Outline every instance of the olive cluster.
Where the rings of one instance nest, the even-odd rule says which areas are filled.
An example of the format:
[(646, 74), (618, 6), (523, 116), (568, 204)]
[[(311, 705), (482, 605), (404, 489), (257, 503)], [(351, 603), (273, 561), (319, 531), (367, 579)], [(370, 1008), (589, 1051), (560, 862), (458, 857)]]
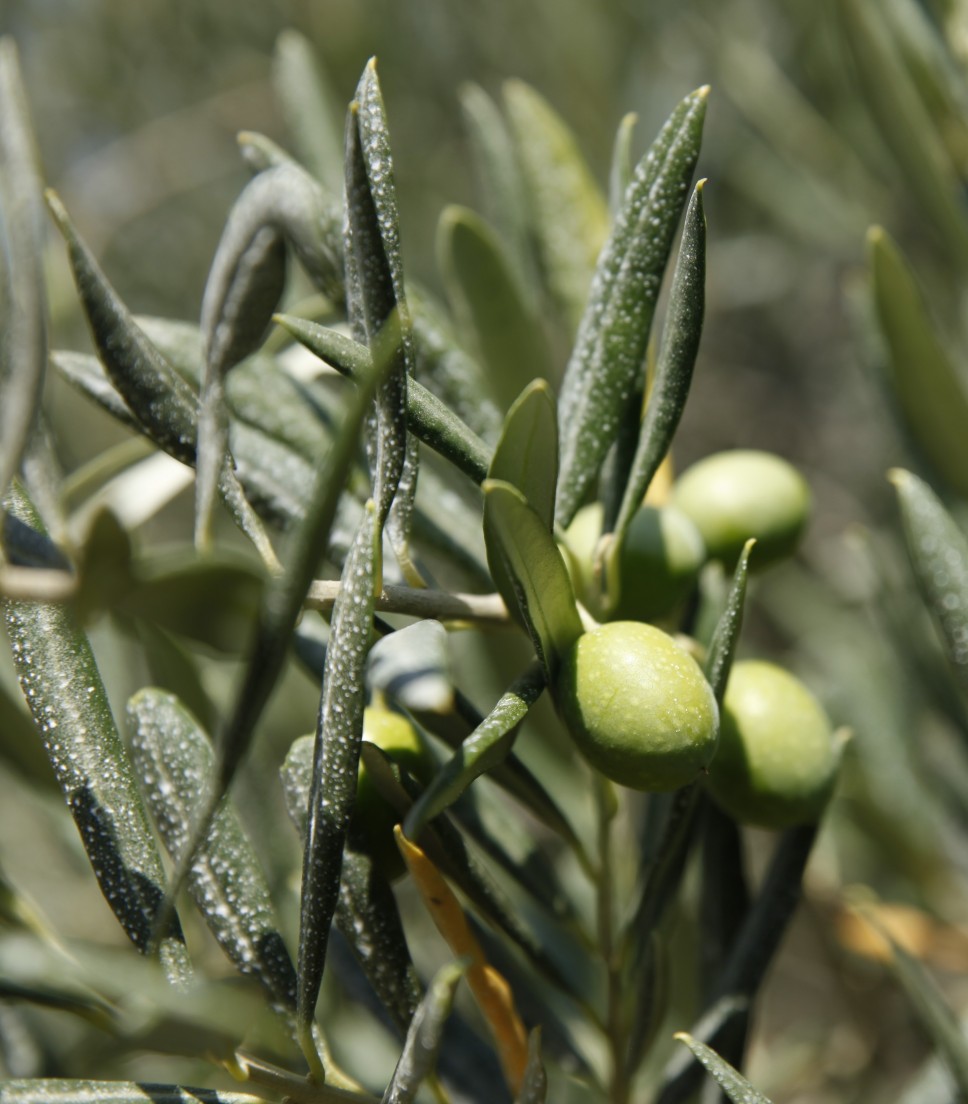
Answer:
[(629, 527), (617, 556), (617, 575), (604, 588), (596, 556), (604, 513), (599, 503), (581, 509), (567, 532), (564, 553), (579, 599), (604, 624), (582, 634), (564, 660), (554, 688), (558, 711), (586, 760), (611, 780), (642, 791), (668, 791), (704, 778), (710, 795), (727, 813), (742, 823), (781, 828), (818, 819), (833, 787), (839, 755), (831, 725), (818, 701), (797, 678), (771, 663), (744, 660), (733, 665), (721, 709), (702, 670), (690, 651), (652, 621), (667, 625), (694, 588), (701, 567), (711, 559), (731, 570), (749, 537), (757, 540), (750, 568), (760, 569), (792, 553), (805, 527), (811, 499), (805, 480), (789, 463), (770, 453), (739, 450), (713, 455), (686, 470), (671, 488), (666, 505), (643, 505)]

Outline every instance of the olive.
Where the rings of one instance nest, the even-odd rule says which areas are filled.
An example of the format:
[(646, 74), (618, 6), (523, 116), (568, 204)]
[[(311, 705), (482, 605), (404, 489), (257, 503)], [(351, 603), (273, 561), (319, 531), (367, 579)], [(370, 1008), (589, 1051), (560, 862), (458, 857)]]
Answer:
[(735, 450), (714, 454), (694, 464), (679, 477), (672, 490), (671, 503), (696, 523), (710, 557), (732, 568), (749, 537), (758, 541), (749, 565), (754, 570), (792, 554), (808, 521), (811, 497), (807, 482), (790, 463), (775, 454), (752, 450)]
[(740, 823), (778, 829), (818, 820), (833, 790), (841, 752), (824, 709), (802, 682), (779, 666), (763, 661), (738, 661), (730, 672), (721, 718), (719, 747), (705, 782), (712, 797), (723, 810)]
[(717, 744), (718, 712), (714, 694), (695, 660), (666, 633), (652, 625), (635, 621), (614, 621), (583, 634), (564, 657), (554, 686), (558, 712), (586, 760), (611, 780), (641, 791), (669, 791), (696, 780), (712, 759)]

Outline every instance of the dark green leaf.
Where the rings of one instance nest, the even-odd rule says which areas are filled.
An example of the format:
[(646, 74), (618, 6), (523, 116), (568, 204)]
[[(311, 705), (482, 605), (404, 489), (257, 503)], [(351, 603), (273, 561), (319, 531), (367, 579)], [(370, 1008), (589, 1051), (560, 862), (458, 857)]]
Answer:
[[(164, 872), (126, 751), (121, 742), (89, 642), (66, 607), (38, 604), (4, 602), (4, 614), (16, 666), (27, 703), (83, 841), (102, 892), (131, 940), (145, 953), (153, 942), (153, 926), (163, 903)], [(160, 955), (172, 981), (186, 982), (190, 968), (177, 920), (173, 920), (160, 943)], [(8, 509), (17, 520), (34, 528), (38, 523), (31, 504), (14, 485)]]
[(436, 775), (408, 815), (403, 832), (410, 839), (418, 839), (424, 826), (455, 801), (477, 777), (504, 761), (511, 750), (518, 727), (546, 686), (544, 671), (535, 665), (513, 684), (478, 727), (466, 738), (458, 751)]
[[(264, 872), (231, 804), (225, 800), (215, 816), (205, 842), (197, 849), (188, 880), (189, 891), (219, 944), (241, 973), (253, 976), (263, 985), (277, 1008), (290, 1011), (295, 1007), (296, 980), (294, 967), (281, 936)], [(210, 742), (196, 720), (171, 693), (149, 687), (130, 698), (127, 711), (131, 732), (133, 761), (153, 818), (168, 851), (177, 860), (190, 838), (196, 814), (212, 772), (213, 756)]]
[[(18, 1002), (70, 1013), (105, 1031), (116, 1030), (115, 1011), (111, 1006), (87, 993), (59, 988), (22, 985), (0, 977), (0, 1000), (12, 1003)], [(0, 1095), (0, 1100), (5, 1100), (6, 1096)]]
[(383, 1104), (412, 1104), (422, 1082), (434, 1072), (446, 1021), (451, 1011), (456, 988), (466, 969), (462, 963), (446, 965), (435, 975), (412, 1020), (401, 1055), (383, 1097)]
[(559, 402), (559, 424), (562, 437), (562, 463), (558, 490), (557, 521), (567, 527), (596, 477), (642, 368), (655, 307), (673, 239), (698, 156), (708, 90), (702, 87), (680, 103), (636, 170), (610, 236), (599, 259), (592, 288), (563, 382)]
[[(337, 926), (349, 943), (372, 987), (402, 1034), (406, 1032), (420, 998), (420, 987), (407, 945), (395, 897), (386, 877), (375, 865), (370, 855), (355, 844), (359, 842), (351, 830), (344, 853), (339, 898), (335, 917)], [(301, 836), (305, 838), (312, 773), (314, 738), (308, 735), (293, 742), (281, 771), (288, 812)]]
[(551, 354), (538, 316), (529, 303), (500, 241), (487, 223), (474, 212), (462, 207), (452, 206), (443, 210), (438, 227), (438, 251), (440, 267), (447, 281), (448, 292), (463, 333), (469, 334), (479, 354), (493, 396), (502, 409), (508, 409), (528, 380), (535, 377), (548, 378), (552, 375)]
[(505, 579), (511, 588), (501, 594), (510, 610), (517, 610), (530, 635), (549, 680), (552, 684), (561, 659), (580, 636), (582, 629), (569, 577), (560, 552), (543, 520), (518, 490), (506, 483), (489, 480), (485, 482), (484, 530), (490, 564), (499, 565), (494, 581), (500, 586)]
[(530, 1032), (528, 1047), (528, 1060), (521, 1086), (514, 1104), (545, 1104), (547, 1093), (547, 1078), (541, 1054), (541, 1027), (536, 1027)]
[(367, 680), (370, 687), (386, 694), (407, 710), (446, 712), (452, 707), (454, 692), (447, 631), (439, 621), (422, 620), (390, 634), (377, 641), (370, 653)]
[(615, 529), (616, 543), (620, 545), (634, 516), (640, 508), (651, 481), (668, 451), (682, 415), (690, 387), (702, 329), (704, 308), (705, 256), (705, 221), (702, 199), (704, 181), (699, 181), (686, 211), (680, 249), (670, 291), (668, 309), (653, 383), (649, 393), (636, 450)]
[[(248, 1094), (138, 1082), (37, 1079), (5, 1082), (2, 1094), (3, 1104), (199, 1104), (203, 1101), (207, 1104), (264, 1104), (263, 1098)], [(326, 1096), (324, 1091), (319, 1098), (319, 1104), (330, 1104), (341, 1099), (334, 1095)]]
[(504, 481), (516, 488), (543, 521), (550, 533), (553, 527), (555, 492), (558, 467), (558, 436), (556, 410), (550, 387), (545, 381), (536, 379), (525, 388), (511, 406), (489, 468), (488, 479)]
[(508, 81), (504, 87), (504, 99), (519, 161), (527, 189), (531, 224), (537, 241), (542, 270), (549, 288), (570, 328), (574, 329), (582, 316), (597, 258), (607, 233), (608, 219), (605, 202), (578, 148), (573, 135), (560, 117), (534, 89), (519, 81)]
[[(477, 484), (486, 478), (490, 457), (487, 447), (442, 401), (415, 380), (409, 380), (407, 389), (408, 423), (413, 433), (466, 474)], [(368, 370), (372, 360), (366, 347), (336, 331), (289, 315), (280, 315), (275, 319), (297, 340), (350, 379), (356, 379)]]
[(896, 489), (909, 552), (920, 592), (938, 625), (950, 664), (961, 684), (968, 689), (968, 540), (928, 485), (909, 472), (895, 468), (890, 475)]
[(685, 1044), (719, 1084), (728, 1098), (735, 1104), (771, 1104), (770, 1100), (756, 1089), (736, 1070), (705, 1044), (686, 1033), (677, 1033), (676, 1038)]
[(939, 337), (913, 275), (896, 245), (883, 229), (876, 227), (868, 231), (868, 255), (876, 315), (887, 346), (889, 379), (896, 399), (919, 447), (936, 470), (960, 493), (968, 495), (968, 383), (960, 366), (954, 363)]
[(750, 539), (745, 545), (735, 568), (723, 611), (718, 621), (709, 646), (705, 666), (706, 676), (721, 707), (742, 626), (747, 584), (749, 559), (754, 549), (755, 541)]
[(333, 610), (315, 744), (301, 896), (299, 956), (298, 1027), (304, 1039), (311, 1027), (324, 968), (329, 929), (337, 905), (343, 849), (355, 800), (365, 697), (365, 665), (370, 643), (376, 582), (380, 575), (381, 531), (375, 505), (370, 501), (341, 577), (341, 590)]
[(0, 38), (0, 175), (0, 496), (17, 472), (30, 435), (35, 425), (47, 360), (47, 311), (42, 266), (44, 238), (40, 172), (16, 45), (11, 36)]

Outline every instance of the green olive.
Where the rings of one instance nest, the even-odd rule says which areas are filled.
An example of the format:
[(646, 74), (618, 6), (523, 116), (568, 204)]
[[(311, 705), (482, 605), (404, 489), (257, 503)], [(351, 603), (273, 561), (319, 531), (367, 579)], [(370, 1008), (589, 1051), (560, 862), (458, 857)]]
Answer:
[(723, 810), (740, 823), (778, 829), (818, 820), (832, 792), (840, 755), (827, 715), (815, 697), (797, 678), (778, 666), (764, 661), (744, 661), (734, 664), (727, 686), (721, 720), (719, 748), (709, 770), (706, 787)]
[(579, 596), (592, 614), (600, 619), (651, 621), (666, 617), (674, 611), (693, 585), (706, 556), (702, 538), (695, 524), (680, 511), (672, 507), (642, 506), (634, 516), (627, 531), (619, 559), (618, 578), (608, 584), (617, 597), (607, 606), (594, 572), (595, 553), (602, 526), (603, 508), (600, 502), (581, 508), (565, 534), (578, 569), (573, 577)]
[(752, 568), (757, 569), (792, 554), (808, 521), (811, 497), (807, 483), (793, 466), (776, 454), (751, 450), (733, 450), (712, 455), (688, 468), (673, 486), (671, 503), (693, 520), (700, 532), (710, 557), (732, 568), (748, 538), (756, 538), (757, 545), (750, 562)]
[[(404, 872), (404, 866), (393, 837), (393, 830), (400, 817), (380, 793), (370, 777), (361, 758), (353, 823), (362, 830), (373, 856), (392, 880)], [(414, 726), (402, 715), (385, 708), (372, 706), (364, 710), (363, 740), (377, 745), (406, 771), (418, 778), (424, 779), (428, 774), (428, 755)]]
[(712, 759), (717, 744), (718, 712), (714, 694), (695, 660), (668, 635), (652, 625), (634, 621), (614, 621), (583, 634), (564, 658), (555, 686), (556, 707), (585, 759), (610, 779), (633, 789), (658, 792), (675, 789), (696, 780)]

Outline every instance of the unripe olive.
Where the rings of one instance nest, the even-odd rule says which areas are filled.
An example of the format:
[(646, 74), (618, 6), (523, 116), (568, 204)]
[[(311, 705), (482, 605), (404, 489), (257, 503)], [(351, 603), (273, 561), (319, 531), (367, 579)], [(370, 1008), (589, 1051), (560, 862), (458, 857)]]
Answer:
[(750, 562), (751, 568), (758, 569), (793, 552), (806, 525), (811, 497), (807, 483), (793, 466), (776, 454), (752, 450), (734, 450), (714, 454), (693, 465), (682, 474), (673, 487), (671, 503), (693, 520), (700, 532), (710, 557), (732, 568), (749, 537), (756, 538), (757, 544)]
[(712, 759), (717, 744), (718, 710), (713, 693), (696, 661), (667, 634), (651, 625), (635, 621), (614, 621), (583, 634), (565, 656), (555, 685), (555, 700), (560, 715), (587, 761), (610, 779), (636, 790), (669, 791), (694, 781)]
[[(380, 863), (388, 877), (395, 878), (404, 872), (403, 862), (393, 837), (393, 830), (400, 817), (380, 793), (369, 776), (365, 764), (361, 758), (354, 821), (365, 835), (374, 859)], [(378, 746), (406, 771), (418, 778), (424, 778), (429, 774), (428, 755), (414, 726), (402, 715), (385, 708), (372, 706), (364, 710), (363, 739)]]
[(599, 502), (580, 509), (565, 534), (579, 571), (574, 583), (585, 605), (594, 616), (611, 620), (656, 620), (672, 613), (693, 585), (706, 556), (702, 538), (695, 524), (680, 511), (672, 507), (642, 506), (634, 516), (626, 533), (618, 563), (618, 580), (609, 580), (609, 592), (618, 595), (613, 606), (604, 599), (594, 573), (594, 559), (603, 519), (603, 507)]
[(741, 661), (733, 665), (727, 686), (721, 718), (719, 747), (710, 767), (706, 782), (709, 792), (722, 809), (740, 823), (778, 829), (818, 820), (833, 790), (840, 753), (828, 719), (820, 703), (798, 679), (780, 667), (764, 661)]

